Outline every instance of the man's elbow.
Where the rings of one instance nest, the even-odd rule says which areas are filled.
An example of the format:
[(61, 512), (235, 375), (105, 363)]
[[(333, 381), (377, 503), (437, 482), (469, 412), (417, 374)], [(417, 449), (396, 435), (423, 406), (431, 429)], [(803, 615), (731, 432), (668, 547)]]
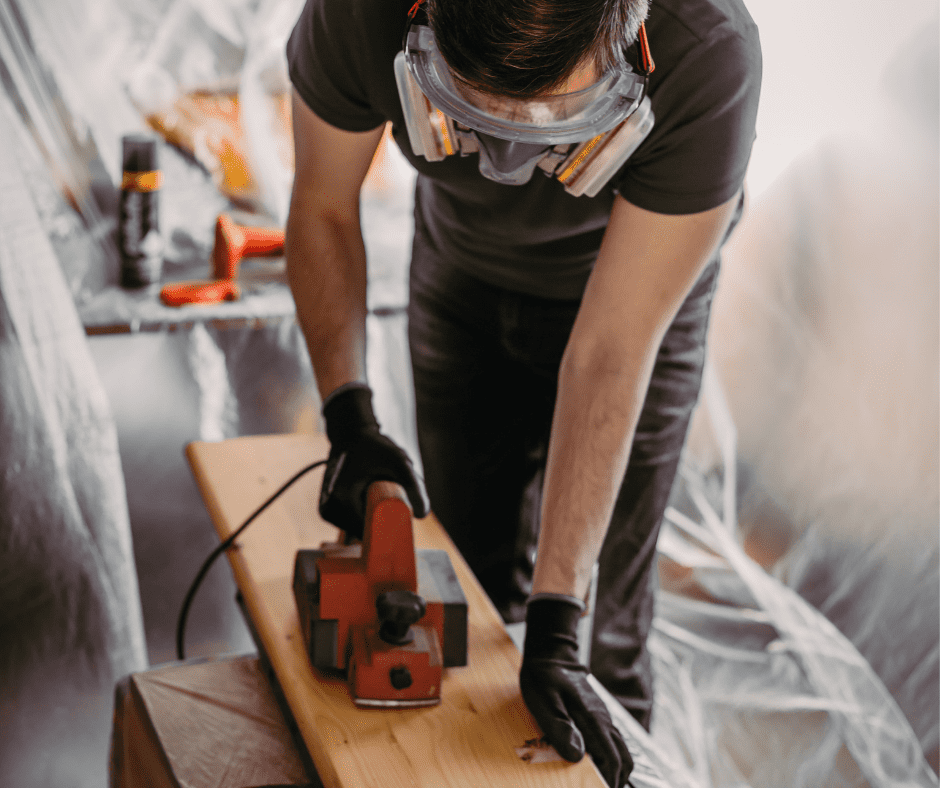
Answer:
[(620, 386), (640, 376), (645, 368), (648, 354), (621, 336), (613, 334), (608, 334), (587, 338), (573, 336), (564, 353), (560, 371), (560, 379), (578, 383), (582, 385), (615, 385)]

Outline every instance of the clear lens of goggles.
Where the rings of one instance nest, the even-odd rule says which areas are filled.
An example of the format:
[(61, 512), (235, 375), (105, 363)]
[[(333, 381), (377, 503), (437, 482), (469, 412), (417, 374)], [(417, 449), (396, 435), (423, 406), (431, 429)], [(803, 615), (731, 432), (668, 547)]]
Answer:
[(500, 139), (535, 144), (541, 143), (552, 145), (585, 140), (612, 129), (635, 111), (644, 94), (645, 78), (626, 67), (607, 74), (593, 85), (580, 91), (539, 99), (520, 100), (483, 94), (457, 82), (437, 48), (433, 33), (429, 27), (415, 25), (408, 33), (404, 54), (409, 70), (426, 98), (447, 116), (471, 129)]

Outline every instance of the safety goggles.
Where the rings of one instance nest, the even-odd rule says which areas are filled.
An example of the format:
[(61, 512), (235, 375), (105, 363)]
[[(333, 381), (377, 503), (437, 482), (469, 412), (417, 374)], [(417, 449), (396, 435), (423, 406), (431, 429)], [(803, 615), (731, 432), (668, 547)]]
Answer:
[(432, 104), (454, 120), (476, 131), (502, 139), (528, 143), (557, 144), (580, 141), (613, 128), (636, 110), (645, 92), (646, 77), (627, 68), (610, 71), (589, 87), (573, 92), (525, 100), (490, 95), (475, 90), (456, 79), (438, 50), (432, 29), (424, 25), (412, 25), (406, 36), (404, 50), (404, 60), (420, 89)]
[(420, 1), (411, 10), (403, 39), (403, 47), (395, 61), (395, 73), (409, 137), (415, 153), (435, 162), (453, 154), (480, 153), (480, 172), (491, 180), (515, 186), (527, 182), (537, 166), (564, 183), (570, 194), (594, 196), (646, 137), (653, 126), (653, 115), (646, 91), (647, 78), (654, 68), (643, 28), (640, 37), (641, 62), (636, 70), (625, 64), (606, 73), (592, 85), (577, 91), (525, 100), (491, 95), (473, 89), (454, 76), (437, 47), (433, 32), (427, 25), (414, 23)]

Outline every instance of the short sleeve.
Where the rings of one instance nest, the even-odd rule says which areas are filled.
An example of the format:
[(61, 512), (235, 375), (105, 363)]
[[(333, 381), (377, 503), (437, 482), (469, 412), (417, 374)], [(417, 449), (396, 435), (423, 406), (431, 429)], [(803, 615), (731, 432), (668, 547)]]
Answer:
[(655, 83), (651, 83), (651, 97), (655, 119), (654, 129), (612, 183), (625, 199), (641, 208), (665, 214), (686, 214), (709, 210), (731, 199), (742, 186), (755, 137), (756, 116), (760, 90), (762, 63), (756, 27), (751, 27), (747, 36), (735, 31), (701, 41)]
[(353, 0), (307, 0), (288, 40), (286, 48), (289, 76), (294, 87), (310, 109), (327, 123), (347, 131), (367, 131), (379, 126), (387, 119), (370, 103), (368, 86), (363, 72), (364, 60), (361, 56), (368, 44), (361, 39), (365, 28), (361, 19), (361, 4)]

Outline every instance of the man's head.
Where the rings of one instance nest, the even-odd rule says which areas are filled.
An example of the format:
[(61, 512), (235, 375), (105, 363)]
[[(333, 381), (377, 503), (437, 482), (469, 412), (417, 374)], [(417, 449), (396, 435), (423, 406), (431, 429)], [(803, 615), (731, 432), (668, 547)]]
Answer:
[(648, 0), (477, 0), (427, 0), (427, 12), (440, 52), (458, 78), (474, 89), (487, 93), (525, 99), (563, 91), (572, 87), (568, 80), (584, 82), (584, 75), (598, 77), (623, 60), (623, 51), (636, 40), (639, 28), (648, 13)]

